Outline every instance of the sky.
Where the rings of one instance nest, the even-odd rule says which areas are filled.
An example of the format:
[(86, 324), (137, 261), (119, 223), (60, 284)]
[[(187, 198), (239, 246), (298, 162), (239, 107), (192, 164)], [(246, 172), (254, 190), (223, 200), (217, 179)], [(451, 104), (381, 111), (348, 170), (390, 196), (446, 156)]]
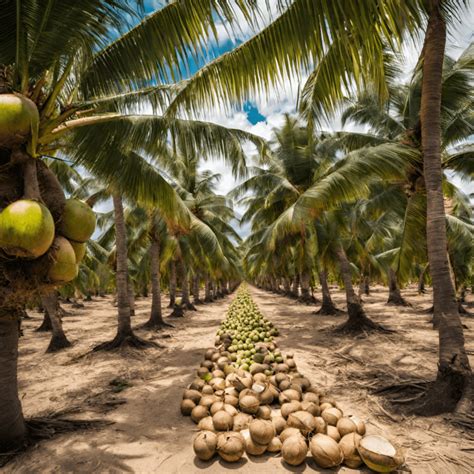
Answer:
[[(286, 82), (285, 86), (272, 90), (268, 96), (257, 96), (253, 102), (247, 104), (229, 114), (222, 110), (209, 113), (204, 119), (229, 127), (242, 129), (260, 136), (268, 140), (272, 138), (272, 130), (282, 124), (286, 113), (296, 114), (295, 106), (297, 98), (297, 92), (300, 84), (295, 77), (294, 80)], [(447, 53), (456, 59), (474, 39), (474, 2), (461, 15), (461, 21), (453, 24), (448, 32)], [(229, 26), (222, 23), (217, 23), (218, 41), (212, 40), (208, 46), (208, 55), (209, 61), (220, 54), (231, 50), (252, 36), (252, 30), (241, 15), (238, 24), (241, 30), (229, 36)], [(228, 166), (220, 160), (214, 160), (203, 164), (203, 169), (210, 169), (221, 174), (222, 178), (218, 186), (218, 192), (226, 194), (235, 186), (236, 182), (232, 175)], [(405, 77), (408, 77), (418, 58), (421, 47), (421, 41), (416, 44), (410, 42), (405, 45), (402, 56), (405, 60), (403, 67)], [(262, 11), (261, 26), (266, 25), (276, 14), (276, 0), (258, 0)], [(167, 2), (163, 0), (145, 0), (146, 13), (150, 13)], [(460, 185), (465, 192), (474, 194), (474, 184), (463, 183), (455, 177), (456, 184)], [(336, 116), (333, 121), (327, 125), (326, 129), (332, 131), (341, 130), (340, 122)], [(238, 229), (242, 236), (248, 234), (248, 228)], [(355, 126), (348, 124), (344, 130), (355, 130)], [(194, 65), (190, 73), (194, 73), (198, 69), (199, 65)], [(241, 208), (237, 206), (237, 213), (242, 212)], [(253, 153), (251, 145), (247, 150)], [(269, 10), (266, 5), (271, 5)]]

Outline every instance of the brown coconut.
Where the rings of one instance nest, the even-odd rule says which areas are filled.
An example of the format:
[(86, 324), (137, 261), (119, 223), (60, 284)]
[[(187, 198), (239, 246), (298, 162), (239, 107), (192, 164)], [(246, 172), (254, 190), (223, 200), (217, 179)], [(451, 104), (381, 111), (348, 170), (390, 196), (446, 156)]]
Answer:
[(193, 408), (191, 412), (191, 416), (192, 420), (196, 423), (199, 423), (199, 421), (207, 416), (209, 416), (209, 412), (207, 407), (200, 405), (198, 405)]
[(217, 397), (214, 395), (204, 395), (206, 396), (202, 396), (198, 404), (206, 407), (209, 409), (215, 402), (219, 401), (218, 397)]
[(249, 425), (249, 431), (253, 441), (261, 445), (267, 445), (276, 434), (275, 428), (272, 422), (267, 420), (262, 420), (258, 419), (253, 421)]
[(338, 442), (341, 440), (341, 436), (339, 431), (338, 431), (337, 427), (330, 425), (328, 425), (327, 428), (327, 432), (326, 434), (332, 438), (337, 442)]
[(302, 406), (300, 402), (298, 401), (293, 400), (293, 401), (288, 402), (281, 405), (281, 409), (280, 409), (282, 417), (286, 419), (287, 419), (290, 414), (302, 410)]
[(216, 452), (217, 444), (217, 437), (214, 432), (208, 431), (202, 431), (196, 435), (193, 442), (193, 449), (195, 454), (200, 460), (205, 461), (209, 460), (213, 457)]
[(344, 464), (350, 468), (355, 469), (362, 465), (362, 459), (358, 452), (358, 447), (361, 439), (362, 439), (361, 435), (360, 435), (355, 432), (352, 432), (342, 437), (339, 443), (339, 446), (342, 452), (344, 459)]
[(303, 401), (310, 402), (312, 402), (318, 405), (319, 405), (319, 397), (318, 395), (311, 392), (306, 392), (303, 396)]
[(216, 430), (213, 425), (212, 416), (207, 416), (199, 421), (198, 425), (198, 429), (208, 431), (215, 432)]
[(205, 384), (204, 380), (200, 379), (201, 378), (197, 378), (190, 384), (189, 389), (194, 390), (201, 392)]
[(370, 435), (368, 436), (364, 436), (360, 441), (357, 449), (362, 459), (367, 466), (374, 471), (379, 472), (390, 472), (397, 469), (404, 461), (403, 453), (388, 440), (382, 436), (374, 435)]
[(219, 390), (223, 390), (226, 388), (225, 385), (225, 380), (222, 378), (218, 377), (210, 380), (209, 384), (213, 389), (215, 391)]
[(282, 405), (289, 402), (294, 400), (299, 401), (301, 400), (301, 393), (296, 390), (292, 389), (287, 389), (289, 390), (284, 390), (279, 396), (279, 401), (281, 405)]
[(317, 434), (310, 440), (310, 450), (313, 458), (318, 466), (325, 468), (329, 468), (339, 466), (344, 460), (341, 449), (336, 441), (329, 436), (322, 434)]
[(225, 395), (224, 397), (224, 401), (225, 403), (234, 407), (237, 407), (239, 403), (239, 399), (236, 397), (232, 395)]
[(192, 400), (195, 404), (198, 404), (201, 398), (201, 394), (199, 391), (195, 390), (188, 389), (183, 392), (183, 399), (188, 399)]
[(261, 445), (255, 442), (252, 438), (248, 430), (246, 430), (241, 433), (243, 435), (245, 442), (245, 450), (247, 454), (256, 456), (261, 455), (266, 451), (267, 446), (265, 445)]
[(270, 442), (267, 447), (267, 451), (272, 453), (276, 453), (281, 451), (282, 445), (282, 443), (279, 437), (274, 437)]
[(316, 404), (312, 402), (304, 401), (302, 402), (301, 403), (301, 410), (306, 411), (310, 413), (314, 416), (319, 416), (320, 412), (319, 405)]
[(238, 413), (234, 418), (234, 426), (233, 430), (236, 431), (241, 431), (247, 429), (250, 423), (253, 419), (251, 415), (244, 413)]
[(192, 400), (188, 399), (184, 399), (181, 403), (181, 407), (180, 407), (182, 415), (186, 416), (190, 416), (192, 411), (195, 407), (196, 406), (194, 402)]
[(306, 458), (308, 450), (307, 444), (302, 436), (291, 436), (282, 443), (281, 453), (284, 461), (290, 465), (295, 466), (302, 464)]
[(290, 437), (295, 436), (300, 436), (304, 438), (299, 429), (291, 427), (287, 427), (289, 428), (286, 428), (281, 432), (279, 436), (281, 441), (283, 442)]
[(343, 414), (342, 411), (337, 408), (333, 407), (325, 409), (321, 414), (321, 417), (325, 420), (328, 425), (336, 426), (338, 421), (342, 418)]
[(275, 428), (277, 434), (280, 434), (286, 427), (287, 429), (286, 420), (281, 416), (276, 416), (271, 418), (271, 420)]
[(317, 416), (316, 418), (315, 416), (315, 423), (316, 427), (315, 429), (315, 433), (319, 433), (326, 434), (327, 430), (327, 424), (325, 420), (321, 417)]
[(235, 432), (219, 433), (217, 439), (217, 451), (220, 456), (224, 460), (228, 462), (236, 462), (241, 459), (244, 452), (244, 445), (245, 447), (244, 439), (239, 433)]
[(202, 395), (212, 395), (214, 394), (214, 390), (210, 385), (206, 384), (205, 384), (202, 389)]
[(337, 423), (337, 427), (342, 437), (348, 434), (354, 432), (360, 435), (364, 435), (366, 431), (365, 424), (362, 420), (354, 416), (347, 417), (342, 417)]
[(316, 429), (316, 423), (314, 419), (314, 416), (307, 412), (303, 411), (299, 411), (292, 413), (288, 416), (287, 423), (288, 427), (293, 427), (299, 429), (304, 436), (306, 436), (311, 433)]
[(233, 418), (230, 414), (223, 410), (216, 412), (212, 417), (214, 428), (218, 431), (228, 431), (232, 430), (233, 426)]
[(256, 417), (260, 419), (269, 420), (271, 419), (272, 411), (270, 407), (265, 405), (261, 406), (260, 406), (256, 414)]
[(257, 397), (253, 395), (247, 395), (243, 397), (242, 398), (239, 403), (241, 410), (245, 413), (252, 414), (256, 414), (259, 408), (260, 404), (260, 403)]

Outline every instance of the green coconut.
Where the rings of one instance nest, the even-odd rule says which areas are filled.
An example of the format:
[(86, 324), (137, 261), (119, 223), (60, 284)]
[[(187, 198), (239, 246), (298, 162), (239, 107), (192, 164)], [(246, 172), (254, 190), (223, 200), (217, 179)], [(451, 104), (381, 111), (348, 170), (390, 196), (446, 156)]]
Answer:
[(66, 203), (61, 221), (59, 230), (61, 234), (71, 240), (82, 243), (86, 242), (92, 235), (95, 229), (96, 223), (96, 218), (95, 214), (89, 205), (77, 199), (68, 199)]
[(85, 255), (86, 251), (86, 244), (73, 241), (69, 241), (72, 246), (74, 250), (76, 258), (76, 263), (79, 264), (83, 259)]
[(38, 110), (34, 102), (24, 96), (17, 94), (0, 94), (0, 146), (8, 146), (23, 143), (30, 134), (35, 138), (38, 132), (39, 118)]
[(76, 263), (76, 256), (73, 248), (69, 241), (65, 237), (58, 236), (54, 241), (53, 246), (55, 247), (53, 255), (54, 261), (49, 271), (48, 276), (51, 281), (57, 283), (64, 283), (73, 280), (77, 275), (78, 271), (78, 267)]
[(47, 252), (53, 242), (55, 230), (54, 222), (51, 214), (45, 206), (35, 201), (29, 200), (18, 200), (5, 208), (0, 214), (0, 246), (6, 253), (17, 257), (30, 258), (37, 258)]

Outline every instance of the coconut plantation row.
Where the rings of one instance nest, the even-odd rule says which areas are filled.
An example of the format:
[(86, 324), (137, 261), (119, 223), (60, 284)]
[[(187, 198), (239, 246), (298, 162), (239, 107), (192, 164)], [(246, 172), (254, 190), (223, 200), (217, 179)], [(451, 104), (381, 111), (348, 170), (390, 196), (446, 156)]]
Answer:
[(468, 473), (474, 472), (474, 380), (472, 375), (474, 299), (474, 229), (472, 191), (474, 171), (474, 50), (471, 35), (474, 6), (467, 0), (234, 0), (171, 0), (166, 2), (118, 0), (5, 0), (0, 9), (0, 455), (1, 472), (221, 472), (232, 469), (242, 472), (333, 471)]
[[(197, 373), (197, 377), (184, 392), (180, 410), (184, 416), (189, 414), (200, 430), (193, 440), (193, 448), (196, 455), (201, 461), (210, 461), (216, 453), (226, 462), (238, 462), (244, 454), (258, 456), (266, 453), (280, 453), (285, 463), (291, 466), (300, 466), (305, 460), (309, 449), (316, 465), (322, 468), (334, 468), (343, 463), (350, 468), (358, 468), (364, 463), (376, 472), (388, 472), (396, 470), (403, 464), (403, 456), (387, 439), (376, 435), (365, 436), (366, 428), (363, 421), (354, 416), (344, 417), (336, 402), (312, 384), (310, 380), (298, 372), (292, 354), (287, 354), (285, 362), (269, 331), (271, 324), (263, 318), (248, 292), (242, 286), (229, 308), (226, 321), (221, 325), (214, 348), (208, 349)], [(239, 355), (249, 357), (240, 366)], [(250, 327), (254, 331), (246, 334), (245, 330)], [(246, 347), (240, 348), (245, 337)], [(236, 345), (239, 349), (236, 357)]]

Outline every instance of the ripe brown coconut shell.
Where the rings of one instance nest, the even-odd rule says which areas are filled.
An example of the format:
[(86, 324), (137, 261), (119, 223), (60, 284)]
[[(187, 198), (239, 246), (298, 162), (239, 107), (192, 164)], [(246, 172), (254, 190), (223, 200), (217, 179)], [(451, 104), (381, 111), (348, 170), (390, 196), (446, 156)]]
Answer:
[(213, 395), (203, 395), (200, 400), (199, 403), (199, 405), (205, 406), (208, 410), (215, 402), (219, 401), (219, 398), (217, 396)]
[(193, 449), (195, 454), (200, 460), (204, 461), (208, 461), (215, 455), (217, 447), (217, 438), (216, 434), (210, 431), (202, 431), (196, 435), (193, 442)]
[(214, 428), (218, 431), (228, 431), (232, 430), (233, 426), (233, 418), (230, 414), (223, 410), (221, 410), (214, 414), (212, 418)]
[(226, 387), (225, 391), (225, 395), (230, 395), (237, 398), (239, 397), (239, 392), (233, 387)]
[(228, 462), (236, 462), (241, 459), (241, 458), (244, 453), (244, 449), (245, 445), (244, 439), (239, 433), (235, 432), (219, 433), (217, 439), (217, 451), (222, 459)]
[(213, 356), (216, 352), (216, 349), (212, 348), (210, 348), (206, 350), (205, 355), (205, 359), (211, 361)]
[(310, 440), (310, 451), (317, 465), (324, 468), (329, 468), (339, 466), (343, 461), (343, 454), (337, 442), (329, 436), (322, 434), (317, 434)]
[(314, 416), (319, 416), (320, 412), (319, 405), (316, 404), (312, 402), (304, 401), (302, 402), (301, 403), (301, 410), (306, 411), (310, 413)]
[(272, 410), (269, 406), (265, 405), (261, 406), (260, 406), (256, 414), (256, 417), (260, 419), (266, 420), (270, 420), (272, 416)]
[(239, 399), (237, 397), (230, 395), (225, 395), (224, 397), (224, 401), (225, 403), (234, 407), (238, 407), (239, 403)]
[(180, 409), (183, 416), (190, 416), (192, 412), (196, 405), (191, 399), (183, 399), (181, 403)]
[(37, 138), (39, 122), (39, 114), (36, 104), (28, 98), (20, 94), (15, 93), (13, 94), (0, 94), (0, 148), (11, 148), (12, 146), (21, 144), (26, 142), (27, 138), (33, 135)]
[(304, 440), (304, 438), (299, 429), (291, 427), (287, 427), (289, 428), (286, 428), (281, 432), (279, 436), (281, 441), (283, 442), (287, 439), (293, 436), (299, 436), (303, 438)]
[(197, 378), (190, 384), (189, 389), (194, 390), (201, 392), (206, 384), (205, 383), (202, 379), (198, 378)]
[(295, 377), (292, 379), (292, 383), (300, 386), (303, 392), (305, 392), (311, 387), (311, 383), (309, 379), (305, 377)]
[(327, 430), (327, 426), (328, 426), (325, 420), (321, 417), (317, 416), (316, 418), (315, 416), (315, 426), (316, 424), (315, 433), (317, 433), (326, 434)]
[(267, 447), (267, 451), (272, 453), (276, 453), (281, 451), (282, 445), (282, 443), (279, 437), (274, 437), (270, 442)]
[(316, 423), (314, 419), (314, 416), (307, 412), (303, 411), (299, 411), (292, 413), (288, 416), (287, 423), (288, 427), (293, 427), (299, 429), (304, 436), (306, 436), (311, 433), (316, 429)]
[(396, 469), (404, 463), (404, 457), (401, 451), (397, 448), (388, 440), (382, 436), (374, 435), (369, 435), (363, 437), (360, 441), (358, 447), (359, 454), (366, 465), (375, 472), (390, 472)]
[(200, 430), (215, 432), (217, 431), (214, 426), (212, 419), (212, 416), (207, 416), (199, 421), (197, 428)]
[(199, 367), (197, 370), (197, 374), (200, 378), (204, 379), (210, 376), (209, 370), (205, 367)]
[(326, 402), (322, 403), (320, 403), (320, 410), (321, 412), (329, 408), (333, 408), (335, 406), (330, 403)]
[(248, 427), (250, 423), (253, 419), (251, 415), (244, 413), (238, 413), (234, 418), (234, 425), (233, 430), (239, 432), (243, 430), (248, 429)]
[(299, 401), (301, 400), (301, 393), (296, 390), (292, 389), (287, 389), (289, 390), (284, 390), (279, 396), (279, 401), (281, 405), (282, 405), (289, 402), (294, 400)]
[(286, 364), (289, 368), (291, 372), (292, 371), (296, 370), (296, 362), (292, 359), (288, 359), (286, 360)]
[(264, 384), (268, 383), (267, 382), (267, 377), (266, 375), (261, 373), (258, 373), (253, 376), (254, 383), (255, 382), (260, 382)]
[(201, 399), (201, 394), (199, 391), (190, 389), (186, 389), (183, 393), (183, 399), (188, 399), (192, 400), (195, 404), (198, 404)]
[(307, 455), (308, 449), (306, 442), (302, 436), (291, 436), (282, 443), (281, 453), (283, 458), (285, 462), (292, 466), (297, 466), (301, 464), (305, 461)]
[(260, 403), (257, 397), (252, 395), (245, 395), (239, 402), (239, 403), (241, 410), (245, 413), (252, 414), (256, 414), (258, 411), (260, 404)]
[(226, 388), (225, 385), (225, 380), (222, 378), (212, 378), (209, 383), (209, 384), (213, 389), (215, 391), (219, 390), (223, 390)]
[(274, 377), (275, 377), (276, 385), (278, 385), (282, 382), (286, 380), (287, 381), (289, 381), (290, 380), (288, 375), (284, 373), (276, 373)]
[(267, 445), (276, 434), (275, 428), (272, 422), (267, 420), (262, 420), (258, 419), (253, 421), (249, 425), (249, 431), (253, 441), (261, 445)]
[(58, 283), (65, 283), (73, 280), (78, 275), (78, 267), (76, 263), (76, 256), (73, 248), (70, 243), (65, 237), (57, 236), (55, 239), (51, 248), (51, 253), (53, 260), (53, 262), (49, 269), (48, 277), (51, 282)]
[(339, 443), (339, 446), (342, 452), (344, 459), (344, 464), (350, 468), (355, 469), (362, 465), (362, 459), (358, 452), (358, 447), (361, 439), (362, 439), (361, 435), (354, 432), (352, 432), (342, 437)]
[(255, 442), (252, 438), (249, 432), (249, 430), (245, 430), (240, 433), (243, 435), (245, 443), (245, 449), (246, 453), (250, 455), (257, 456), (264, 454), (266, 450), (267, 446), (265, 445), (261, 445)]
[(276, 432), (279, 435), (286, 427), (287, 429), (286, 421), (282, 416), (273, 416), (271, 420), (275, 428)]
[(290, 370), (288, 365), (284, 363), (279, 363), (275, 368), (275, 372), (280, 373), (285, 373), (285, 374), (289, 372), (289, 370)]
[(303, 391), (300, 385), (292, 383), (291, 382), (289, 389), (295, 390), (296, 391), (300, 393), (300, 399), (302, 399), (303, 393)]
[(205, 360), (199, 365), (202, 367), (204, 367), (209, 370), (207, 371), (212, 371), (214, 366), (213, 362), (206, 360)]
[(328, 425), (336, 426), (338, 421), (342, 418), (343, 414), (342, 411), (337, 408), (333, 407), (325, 409), (321, 414), (321, 417), (325, 420)]
[(311, 392), (308, 392), (303, 395), (303, 401), (315, 403), (315, 404), (319, 405), (319, 397), (318, 395)]
[(295, 400), (288, 402), (281, 405), (280, 411), (283, 418), (287, 419), (290, 414), (302, 410), (302, 406), (300, 402)]
[(282, 380), (284, 381), (280, 382), (279, 387), (278, 387), (280, 391), (283, 391), (289, 389), (291, 386), (291, 381), (289, 380)]
[(202, 389), (202, 394), (203, 396), (214, 395), (214, 389), (210, 386), (211, 385), (205, 384)]
[(337, 442), (339, 442), (341, 439), (341, 435), (336, 426), (328, 425), (327, 428), (327, 432), (326, 434), (332, 438)]
[(362, 420), (354, 416), (347, 417), (342, 417), (337, 423), (337, 427), (342, 437), (348, 434), (354, 432), (360, 435), (364, 435), (366, 431), (365, 424)]
[(191, 417), (192, 419), (196, 424), (204, 418), (210, 415), (207, 407), (201, 405), (197, 405), (192, 409), (191, 413)]
[(217, 365), (219, 369), (223, 370), (227, 364), (228, 365), (230, 363), (229, 359), (226, 357), (219, 357), (217, 360)]
[(258, 395), (251, 389), (243, 389), (239, 394), (239, 402), (243, 397), (251, 395), (252, 396), (256, 397), (258, 400)]

